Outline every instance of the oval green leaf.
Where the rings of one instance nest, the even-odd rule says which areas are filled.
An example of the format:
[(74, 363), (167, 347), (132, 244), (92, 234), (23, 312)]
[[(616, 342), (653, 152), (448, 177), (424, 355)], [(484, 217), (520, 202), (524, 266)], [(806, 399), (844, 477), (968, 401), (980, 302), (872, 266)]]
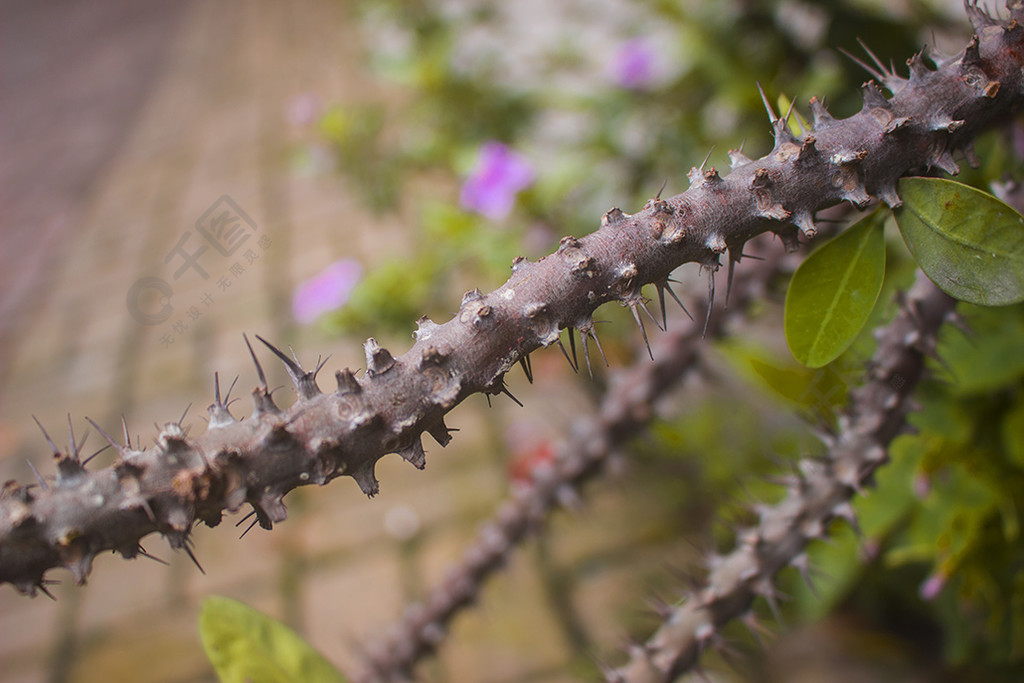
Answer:
[(787, 343), (795, 358), (806, 366), (814, 368), (826, 365), (848, 348), (866, 323), (879, 295), (884, 277), (885, 251), (883, 225), (886, 213), (877, 211), (811, 253), (795, 272), (786, 296), (784, 324)]
[(225, 597), (215, 596), (206, 599), (201, 608), (199, 628), (204, 648), (222, 683), (242, 683), (247, 680), (262, 683), (288, 683), (296, 681), (308, 681), (318, 683), (344, 683), (345, 679), (331, 664), (302, 638), (285, 625), (240, 602)]
[(945, 179), (912, 177), (899, 180), (899, 193), (904, 203), (895, 213), (901, 234), (919, 266), (937, 286), (954, 298), (979, 305), (998, 306), (1024, 301), (1024, 217), (1012, 208), (989, 194), (966, 185)]

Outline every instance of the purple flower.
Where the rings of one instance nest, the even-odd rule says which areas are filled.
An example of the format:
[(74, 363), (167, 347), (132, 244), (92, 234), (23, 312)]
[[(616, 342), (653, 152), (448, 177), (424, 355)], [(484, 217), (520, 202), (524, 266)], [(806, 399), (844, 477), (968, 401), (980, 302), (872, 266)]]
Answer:
[(463, 208), (480, 214), (492, 220), (501, 220), (510, 213), (515, 201), (517, 193), (529, 186), (534, 181), (534, 172), (532, 167), (524, 157), (512, 151), (505, 145), (495, 141), (488, 141), (481, 146), (477, 161), (470, 175), (462, 186), (460, 197), (460, 204)]
[(655, 76), (655, 53), (652, 47), (645, 43), (642, 39), (636, 38), (621, 44), (615, 53), (609, 65), (610, 74), (614, 82), (621, 87), (632, 90), (643, 90), (653, 83)]
[(919, 595), (923, 601), (929, 602), (935, 599), (943, 589), (947, 581), (947, 577), (940, 573), (935, 573), (926, 579), (919, 588)]
[(315, 276), (303, 282), (296, 288), (293, 298), (293, 315), (298, 322), (305, 324), (311, 323), (323, 313), (337, 309), (347, 302), (353, 289), (362, 276), (362, 266), (352, 259), (344, 259), (331, 264)]

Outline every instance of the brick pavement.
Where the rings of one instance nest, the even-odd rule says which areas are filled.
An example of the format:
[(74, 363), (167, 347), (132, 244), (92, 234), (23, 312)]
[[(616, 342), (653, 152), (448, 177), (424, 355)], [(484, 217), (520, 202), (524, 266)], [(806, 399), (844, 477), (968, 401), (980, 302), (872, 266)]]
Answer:
[[(25, 138), (4, 143), (16, 152), (3, 178), (11, 195), (32, 188), (17, 243), (5, 243), (4, 263), (23, 263), (7, 272), (0, 405), (0, 477), (29, 479), (28, 458), (46, 474), (52, 469), (31, 415), (60, 436), (66, 413), (94, 418), (112, 430), (122, 413), (146, 442), (153, 423), (173, 420), (192, 401), (191, 423), (200, 430), (215, 368), (226, 379), (240, 374), (240, 394), (254, 382), (241, 337), (243, 330), (295, 345), (303, 359), (328, 348), (334, 355), (327, 370), (363, 364), (358, 342), (330, 340), (316, 329), (296, 329), (287, 312), (294, 284), (344, 255), (374, 264), (381, 241), (399, 249), (403, 228), (396, 220), (370, 223), (339, 177), (310, 174), (289, 161), (306, 134), (286, 122), (285, 108), (294, 95), (314, 91), (325, 101), (353, 102), (375, 94), (376, 86), (359, 71), (354, 21), (347, 5), (326, 0), (189, 3), (158, 17), (129, 13), (115, 0), (104, 0), (93, 23), (71, 14), (20, 16), (25, 32), (77, 35), (79, 59), (42, 65), (32, 86), (12, 79), (3, 100), (29, 95), (54, 108), (72, 84), (89, 91), (105, 82), (113, 68), (128, 73), (111, 102), (60, 122), (60, 129), (25, 125)], [(392, 456), (379, 466), (383, 494), (369, 503), (349, 479), (289, 496), (290, 519), (272, 534), (255, 530), (240, 542), (232, 524), (196, 531), (197, 554), (207, 569), (203, 576), (153, 538), (146, 548), (171, 562), (170, 566), (100, 557), (87, 587), (57, 586), (58, 602), (18, 597), (10, 587), (0, 587), (0, 669), (3, 681), (212, 681), (194, 629), (200, 600), (210, 594), (232, 595), (289, 622), (339, 665), (351, 668), (358, 643), (374, 636), (398, 614), (405, 600), (439, 578), (505, 491), (504, 470), (487, 434), (500, 432), (508, 407), (486, 413), (473, 399), (451, 421), (464, 430), (447, 450), (432, 449), (423, 474)], [(580, 520), (560, 521), (548, 545), (559, 550), (545, 561), (531, 544), (484, 593), (483, 607), (455, 621), (453, 641), (422, 672), (427, 679), (461, 681), (573, 680), (579, 672), (565, 626), (548, 597), (549, 564), (579, 576), (568, 596), (597, 652), (615, 651), (624, 632), (615, 623), (647, 573), (662, 566), (659, 554), (638, 553), (623, 565), (623, 548), (633, 549), (633, 520), (651, 511), (652, 501), (599, 485), (596, 506)], [(253, 219), (269, 242), (225, 290), (214, 284), (233, 262), (208, 258), (210, 281), (189, 270), (175, 284), (174, 302), (201, 307), (204, 314), (178, 333), (167, 324), (142, 327), (127, 313), (126, 292), (142, 276), (173, 277), (164, 258), (209, 206), (229, 194)], [(404, 546), (386, 531), (387, 515), (395, 510), (418, 517), (423, 530)], [(65, 149), (94, 148), (75, 164), (41, 166), (37, 158), (51, 153), (49, 135), (67, 141)], [(545, 408), (544, 392), (515, 387), (516, 394)], [(4, 106), (5, 126), (21, 122), (25, 112)], [(284, 372), (274, 369), (276, 383), (285, 384)]]

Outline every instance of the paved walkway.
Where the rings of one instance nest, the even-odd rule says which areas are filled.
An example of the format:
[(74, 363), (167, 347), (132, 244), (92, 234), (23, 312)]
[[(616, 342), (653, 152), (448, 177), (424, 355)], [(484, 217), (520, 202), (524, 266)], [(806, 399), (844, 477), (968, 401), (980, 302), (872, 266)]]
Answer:
[[(69, 411), (81, 431), (86, 415), (114, 430), (122, 413), (146, 441), (153, 423), (176, 419), (192, 401), (191, 422), (200, 429), (215, 369), (228, 378), (241, 375), (239, 396), (255, 381), (240, 335), (254, 332), (296, 347), (303, 360), (328, 349), (334, 355), (328, 369), (363, 365), (359, 344), (328, 339), (314, 329), (296, 329), (289, 315), (289, 296), (296, 283), (344, 255), (372, 265), (379, 257), (370, 240), (400, 249), (403, 227), (394, 221), (369, 221), (338, 175), (315, 175), (294, 162), (310, 134), (285, 120), (291, 98), (311, 91), (327, 102), (354, 102), (374, 95), (374, 85), (359, 69), (356, 23), (346, 4), (327, 0), (161, 3), (106, 0), (84, 4), (3, 1), (0, 119), (3, 243), (0, 262), (0, 478), (30, 479), (29, 459), (45, 474), (53, 470), (32, 414), (57, 436)], [(447, 451), (434, 448), (424, 474), (390, 457), (378, 469), (383, 494), (369, 503), (350, 480), (288, 496), (291, 518), (274, 533), (253, 532), (240, 542), (232, 524), (197, 531), (197, 554), (207, 570), (205, 577), (153, 539), (146, 549), (171, 561), (171, 567), (99, 557), (88, 587), (58, 586), (59, 601), (28, 600), (0, 586), (0, 670), (4, 681), (213, 681), (196, 636), (197, 605), (207, 595), (226, 593), (292, 623), (331, 659), (351, 670), (357, 641), (370, 639), (397, 615), (403, 602), (438, 579), (506, 490), (505, 468), (487, 435), (500, 434), (506, 414), (471, 400), (451, 422), (464, 430)], [(661, 554), (629, 546), (648, 501), (603, 486), (586, 518), (559, 525), (547, 546), (528, 548), (486, 591), (482, 608), (459, 619), (440, 659), (422, 670), (429, 679), (460, 681), (574, 680), (580, 673), (572, 664), (622, 643), (618, 618), (636, 619), (630, 606), (647, 567), (663, 567)], [(221, 244), (227, 256), (210, 249), (190, 268), (208, 209), (230, 209), (255, 225), (244, 244)], [(154, 277), (173, 288), (171, 317), (146, 326), (137, 318), (160, 313), (152, 297)], [(387, 528), (414, 518), (422, 531), (401, 542)], [(543, 393), (515, 390), (544, 408)], [(132, 291), (139, 295), (134, 316), (126, 304)]]

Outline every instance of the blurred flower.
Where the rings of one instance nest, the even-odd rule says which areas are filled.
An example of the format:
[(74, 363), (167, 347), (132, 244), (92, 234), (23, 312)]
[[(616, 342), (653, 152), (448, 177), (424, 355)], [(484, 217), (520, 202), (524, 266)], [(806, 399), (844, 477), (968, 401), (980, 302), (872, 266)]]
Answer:
[(532, 450), (516, 454), (508, 463), (507, 472), (509, 480), (515, 485), (532, 486), (535, 473), (539, 468), (552, 466), (556, 456), (554, 446), (549, 441), (539, 442)]
[(507, 475), (512, 487), (533, 487), (535, 473), (539, 468), (552, 467), (557, 455), (554, 443), (548, 436), (543, 426), (531, 420), (516, 421), (508, 427), (504, 436), (511, 456), (507, 465)]
[(614, 82), (624, 88), (634, 90), (642, 90), (652, 85), (655, 77), (655, 60), (656, 56), (653, 48), (641, 39), (637, 38), (623, 43), (614, 54), (609, 65), (610, 74)]
[(937, 597), (944, 587), (948, 578), (940, 573), (935, 573), (926, 579), (921, 585), (919, 589), (919, 594), (922, 600), (927, 601), (932, 601)]
[(927, 498), (931, 491), (932, 486), (930, 477), (924, 473), (918, 473), (913, 480), (913, 489), (915, 494), (919, 499), (923, 499)]
[(303, 282), (296, 288), (293, 298), (293, 314), (296, 320), (303, 324), (311, 323), (323, 313), (337, 309), (347, 302), (353, 289), (362, 276), (362, 266), (352, 259), (343, 259), (332, 264), (313, 277)]
[(532, 167), (524, 157), (512, 151), (505, 145), (495, 141), (488, 141), (481, 146), (477, 162), (462, 188), (460, 198), (460, 204), (462, 208), (478, 213), (492, 220), (500, 220), (509, 214), (514, 204), (517, 193), (529, 186), (534, 181), (534, 172)]
[(286, 108), (286, 117), (290, 124), (294, 126), (301, 127), (308, 126), (314, 123), (319, 115), (322, 108), (321, 98), (316, 94), (307, 92), (293, 97), (288, 102)]

